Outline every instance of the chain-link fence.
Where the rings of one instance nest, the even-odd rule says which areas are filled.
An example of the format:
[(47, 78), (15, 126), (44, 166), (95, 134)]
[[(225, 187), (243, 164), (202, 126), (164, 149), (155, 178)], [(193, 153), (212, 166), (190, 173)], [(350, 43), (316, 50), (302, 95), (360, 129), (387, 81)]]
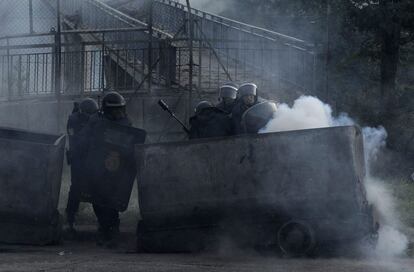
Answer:
[[(278, 86), (284, 85), (288, 88), (299, 90), (304, 93), (315, 89), (316, 55), (314, 46), (298, 39), (274, 32), (242, 23), (194, 9), (191, 10), (192, 18), (192, 26), (188, 25), (188, 7), (173, 0), (155, 0), (153, 5), (154, 15), (154, 25), (173, 35), (180, 33), (189, 36), (189, 30), (193, 29), (193, 42), (198, 43), (199, 48), (209, 49), (216, 58), (215, 62), (220, 64), (223, 70), (232, 62), (234, 67), (229, 67), (230, 71), (225, 71), (225, 81), (240, 81), (240, 70), (244, 70), (242, 80), (249, 78), (256, 82), (260, 82), (264, 85), (273, 85), (274, 89), (276, 81)], [(202, 52), (197, 64), (200, 68), (206, 65), (201, 62), (211, 61), (202, 57)], [(205, 84), (200, 84), (199, 88), (205, 88)], [(216, 82), (221, 82), (217, 77)]]
[[(176, 75), (177, 71), (181, 76), (180, 66), (176, 65), (177, 57), (177, 51), (163, 43), (155, 43), (151, 51), (152, 65), (150, 65), (150, 51), (148, 47), (148, 42), (129, 40), (111, 40), (106, 42), (104, 37), (112, 32), (74, 33), (61, 32), (61, 54), (56, 53), (56, 43), (37, 45), (19, 45), (19, 38), (8, 39), (9, 46), (4, 47), (0, 56), (0, 98), (9, 100), (25, 98), (35, 95), (55, 95), (58, 89), (60, 95), (78, 95), (102, 91), (107, 88), (130, 92), (148, 92), (151, 85), (170, 87), (178, 84)], [(50, 39), (56, 39), (56, 34), (50, 34)], [(131, 31), (131, 36), (138, 31)], [(60, 84), (55, 81), (60, 80)], [(56, 57), (60, 56), (60, 60)]]
[[(3, 0), (0, 5), (24, 21), (2, 19), (7, 21), (7, 25), (0, 36), (0, 97), (11, 99), (44, 94), (75, 95), (91, 92), (101, 91), (105, 88), (112, 88), (122, 91), (147, 92), (155, 86), (159, 88), (170, 88), (175, 86), (181, 90), (195, 90), (201, 98), (203, 92), (215, 92), (220, 85), (229, 81), (240, 83), (253, 80), (266, 90), (284, 89), (303, 93), (314, 88), (316, 57), (311, 46), (302, 41), (280, 34), (243, 24), (196, 10), (192, 11), (192, 27), (188, 23), (188, 14), (185, 6), (170, 0), (155, 0), (151, 9), (147, 5), (141, 5), (147, 14), (152, 9), (154, 28), (150, 28), (151, 23), (149, 14), (145, 23), (97, 0), (60, 0), (61, 32), (57, 34), (58, 0), (22, 0), (13, 6), (11, 0)], [(190, 28), (194, 31), (190, 42)]]
[[(0, 37), (12, 35), (32, 33), (42, 33), (49, 32), (52, 28), (56, 29), (57, 23), (57, 18), (56, 9), (44, 0), (2, 0), (0, 3), (0, 25), (2, 26), (0, 30)], [(54, 5), (56, 5), (56, 1), (54, 1)]]

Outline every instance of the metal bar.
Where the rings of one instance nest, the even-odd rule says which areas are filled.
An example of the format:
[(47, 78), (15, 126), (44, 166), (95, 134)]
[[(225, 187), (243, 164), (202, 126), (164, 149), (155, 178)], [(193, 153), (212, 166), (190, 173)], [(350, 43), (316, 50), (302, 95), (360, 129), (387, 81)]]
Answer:
[(33, 22), (33, 9), (32, 0), (29, 0), (29, 31), (30, 33), (34, 33)]
[[(188, 37), (189, 55), (190, 53), (189, 60), (189, 95), (188, 108), (188, 112), (191, 112), (192, 108), (193, 90), (193, 64), (194, 66), (193, 59), (193, 36), (194, 32), (193, 27), (192, 13), (188, 12), (187, 23), (188, 23), (188, 27), (187, 31), (190, 33), (188, 33)], [(187, 7), (189, 12), (191, 9), (190, 0), (186, 0)]]
[(143, 49), (142, 54), (142, 59), (143, 61), (141, 63), (141, 67), (143, 75), (144, 79), (145, 77), (145, 68), (146, 68), (145, 64), (145, 60), (146, 52), (145, 51), (147, 50)]
[(89, 68), (88, 78), (89, 82), (89, 90), (92, 91), (93, 89), (93, 84), (91, 78), (92, 80), (93, 66), (93, 60), (92, 51), (91, 51), (87, 54), (89, 55), (88, 60), (89, 58), (89, 64), (88, 62)]
[(59, 101), (61, 93), (61, 62), (62, 64), (61, 55), (61, 23), (60, 4), (60, 0), (56, 0), (57, 2), (56, 15), (57, 13), (57, 29), (55, 41), (56, 45), (56, 52), (55, 50), (56, 56), (56, 66), (55, 75), (56, 79), (55, 86), (55, 93), (58, 101)]
[(104, 62), (105, 56), (105, 33), (102, 33), (102, 37), (101, 60), (101, 82), (100, 86), (102, 91), (104, 90), (105, 86), (105, 60)]
[(40, 55), (36, 54), (35, 55), (35, 61), (34, 66), (35, 70), (34, 81), (34, 85), (35, 93), (38, 94), (39, 92), (39, 87), (38, 89), (39, 81), (38, 77), (39, 75), (39, 69), (38, 64), (39, 66), (39, 60), (38, 56)]
[(86, 34), (105, 33), (112, 33), (130, 32), (147, 31), (148, 29), (147, 27), (143, 28), (144, 27), (131, 27), (127, 28), (114, 28), (94, 29), (82, 29), (70, 30), (66, 30), (62, 31), (62, 35), (82, 34)]
[(120, 52), (118, 49), (116, 52), (116, 62), (117, 66), (116, 64), (115, 79), (115, 88), (116, 90), (119, 86), (119, 70), (120, 66), (119, 61), (119, 56)]
[(26, 75), (27, 80), (26, 87), (26, 93), (28, 94), (30, 91), (30, 78), (31, 72), (30, 74), (31, 66), (31, 56), (29, 53), (27, 56), (27, 67), (28, 65)]
[(128, 62), (128, 50), (125, 50), (125, 67), (123, 75), (124, 75), (124, 87), (126, 90), (127, 86), (127, 68), (129, 63)]
[(150, 73), (150, 75), (148, 78), (148, 85), (149, 91), (151, 94), (152, 88), (152, 68), (151, 70), (153, 59), (152, 61), (153, 47), (153, 0), (151, 0), (150, 3), (149, 17), (148, 30), (149, 34), (148, 49), (148, 65), (149, 69), (148, 73)]
[(181, 83), (181, 68), (182, 64), (181, 60), (182, 52), (182, 48), (178, 48), (178, 54), (179, 52), (178, 56), (179, 54), (178, 59), (178, 68), (179, 66), (178, 73), (178, 82)]
[(8, 97), (9, 101), (11, 100), (12, 92), (12, 88), (11, 71), (11, 66), (12, 66), (10, 62), (10, 52), (9, 43), (9, 39), (6, 40), (7, 46), (7, 72), (8, 90)]
[[(212, 46), (207, 39), (205, 41), (210, 49), (212, 51), (216, 58), (219, 64), (222, 68), (226, 74), (229, 80), (232, 81), (233, 81), (231, 76), (227, 70), (226, 68), (221, 61), (219, 56), (215, 50)], [(200, 28), (196, 21), (196, 25), (199, 27), (200, 33), (204, 38), (206, 37), (204, 33)]]
[(81, 98), (84, 94), (85, 90), (85, 59), (86, 55), (85, 50), (85, 46), (82, 42), (81, 47), (81, 51), (80, 58), (81, 56), (80, 63), (80, 84), (80, 92)]
[(49, 90), (48, 77), (48, 61), (50, 54), (47, 54), (46, 57), (46, 69), (45, 73), (46, 81), (47, 86), (46, 89)]
[(136, 58), (137, 52), (136, 50), (132, 51), (134, 52), (132, 60), (133, 62), (132, 64), (134, 68), (133, 73), (132, 79), (132, 83), (131, 85), (132, 89), (134, 89), (136, 80), (135, 81), (136, 75), (136, 69), (137, 71), (136, 67), (137, 63), (136, 65)]
[(198, 73), (198, 89), (200, 89), (202, 88), (201, 83), (202, 85), (202, 66), (203, 62), (202, 53), (203, 47), (202, 49), (202, 44), (203, 43), (199, 42), (199, 52), (198, 56), (199, 60)]
[(41, 73), (42, 71), (41, 80), (41, 87), (42, 91), (43, 91), (47, 92), (46, 91), (44, 87), (45, 83), (45, 67), (44, 62), (45, 54), (41, 54), (40, 56), (42, 56), (41, 61), (42, 70)]
[(50, 48), (54, 47), (54, 44), (39, 44), (35, 45), (31, 45), (29, 48), (27, 45), (23, 45), (7, 46), (0, 46), (0, 50), (17, 49), (26, 49), (43, 48)]
[(91, 83), (91, 90), (94, 90), (95, 88), (95, 78), (96, 62), (96, 52), (92, 51), (91, 54), (91, 71), (90, 75)]
[(18, 86), (18, 90), (19, 96), (21, 96), (22, 88), (23, 88), (22, 85), (22, 58), (20, 55), (18, 58), (18, 80), (17, 84)]
[(9, 35), (0, 37), (0, 40), (14, 39), (21, 38), (35, 37), (48, 36), (54, 36), (54, 34), (50, 32), (46, 32), (48, 33), (30, 33), (14, 35)]

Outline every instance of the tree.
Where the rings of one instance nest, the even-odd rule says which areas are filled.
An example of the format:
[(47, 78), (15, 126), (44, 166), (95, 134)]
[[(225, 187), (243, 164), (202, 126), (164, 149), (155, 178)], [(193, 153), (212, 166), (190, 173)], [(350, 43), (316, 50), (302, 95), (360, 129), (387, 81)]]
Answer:
[(400, 58), (400, 47), (414, 41), (414, 1), (410, 0), (380, 0), (376, 1), (356, 0), (350, 0), (348, 4), (348, 13), (353, 23), (359, 31), (372, 35), (372, 44), (377, 46), (372, 49), (379, 48), (380, 71), (381, 95), (387, 106), (392, 106), (394, 102), (397, 74)]
[[(368, 58), (367, 66), (372, 66), (364, 69), (378, 72), (377, 79), (380, 84), (380, 93), (384, 109), (394, 106), (396, 95), (397, 74), (400, 63), (402, 46), (413, 45), (414, 39), (414, 0), (408, 0), (276, 0), (264, 0), (260, 1), (250, 0), (239, 0), (234, 8), (239, 16), (244, 11), (245, 16), (240, 16), (246, 19), (249, 23), (260, 24), (266, 27), (271, 27), (270, 21), (276, 21), (275, 27), (282, 25), (278, 17), (282, 14), (287, 17), (296, 18), (307, 18), (302, 21), (304, 32), (294, 31), (294, 35), (306, 35), (302, 38), (327, 42), (326, 35), (328, 27), (330, 34), (331, 60), (334, 64), (344, 62), (344, 58), (351, 58), (357, 55), (361, 58)], [(289, 27), (277, 30), (289, 34)], [(327, 14), (329, 4), (332, 13), (328, 20)], [(294, 30), (300, 29), (295, 26)], [(357, 53), (351, 51), (359, 51)]]

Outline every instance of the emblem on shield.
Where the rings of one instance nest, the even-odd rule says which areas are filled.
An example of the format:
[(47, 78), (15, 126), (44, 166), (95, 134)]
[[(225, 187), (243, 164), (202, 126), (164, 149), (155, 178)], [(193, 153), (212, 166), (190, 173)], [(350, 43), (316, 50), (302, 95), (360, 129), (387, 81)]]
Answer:
[(113, 172), (117, 171), (119, 169), (120, 165), (120, 154), (116, 151), (110, 151), (107, 155), (105, 161), (105, 167), (108, 171)]

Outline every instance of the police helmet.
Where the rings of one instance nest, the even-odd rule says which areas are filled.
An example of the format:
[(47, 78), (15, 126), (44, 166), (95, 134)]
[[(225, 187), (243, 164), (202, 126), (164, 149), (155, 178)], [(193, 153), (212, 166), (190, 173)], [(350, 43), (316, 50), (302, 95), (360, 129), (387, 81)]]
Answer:
[(208, 101), (202, 101), (200, 102), (199, 102), (195, 108), (195, 113), (198, 114), (203, 110), (208, 108), (212, 108), (214, 107), (212, 103)]
[(241, 85), (238, 90), (239, 97), (242, 98), (242, 97), (250, 95), (257, 96), (257, 85), (253, 83), (248, 83)]
[(97, 112), (99, 108), (97, 103), (94, 99), (90, 98), (86, 98), (82, 100), (79, 106), (80, 110), (80, 112), (85, 113), (90, 115), (93, 114)]
[(236, 87), (229, 85), (223, 85), (220, 89), (219, 93), (219, 97), (222, 98), (228, 98), (235, 99), (237, 98), (237, 94), (238, 90)]
[(105, 112), (105, 109), (114, 108), (126, 107), (126, 102), (123, 96), (118, 93), (119, 92), (112, 91), (110, 92), (108, 92), (104, 97), (102, 101), (102, 108)]

